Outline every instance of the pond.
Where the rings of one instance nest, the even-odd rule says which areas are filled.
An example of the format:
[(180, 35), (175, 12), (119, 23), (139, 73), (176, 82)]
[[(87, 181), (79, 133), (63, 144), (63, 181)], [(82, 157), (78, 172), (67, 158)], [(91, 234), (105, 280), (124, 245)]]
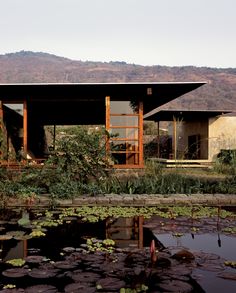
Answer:
[(0, 292), (28, 292), (119, 292), (123, 293), (150, 292), (221, 292), (236, 292), (236, 218), (234, 212), (229, 212), (223, 209), (197, 208), (174, 208), (146, 209), (93, 207), (95, 208), (61, 209), (49, 211), (41, 210), (2, 210), (0, 218), (0, 269), (1, 273), (0, 284)]

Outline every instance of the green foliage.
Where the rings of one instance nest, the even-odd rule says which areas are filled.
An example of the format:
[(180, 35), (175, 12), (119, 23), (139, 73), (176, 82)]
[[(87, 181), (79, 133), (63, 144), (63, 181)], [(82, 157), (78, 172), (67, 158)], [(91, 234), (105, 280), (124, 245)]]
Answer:
[(90, 252), (99, 252), (97, 251), (112, 253), (114, 251), (114, 247), (115, 243), (112, 239), (99, 240), (95, 238), (89, 238), (88, 240), (87, 238), (86, 245), (89, 253)]
[(25, 260), (24, 260), (20, 258), (16, 259), (12, 259), (5, 262), (9, 264), (10, 264), (15, 267), (20, 267), (24, 265), (25, 264)]
[(57, 142), (57, 147), (56, 151), (49, 160), (51, 164), (55, 165), (62, 174), (66, 174), (67, 177), (73, 180), (78, 180), (82, 183), (87, 183), (89, 179), (93, 178), (97, 180), (102, 176), (107, 176), (106, 169), (109, 165), (106, 155), (105, 150), (106, 131), (100, 130), (95, 130), (90, 133), (89, 134), (88, 130), (82, 127), (75, 127), (67, 130), (67, 134), (62, 136)]
[(149, 288), (144, 284), (139, 284), (135, 289), (129, 288), (121, 288), (119, 292), (120, 293), (142, 293), (147, 292)]
[(37, 237), (42, 237), (46, 236), (46, 234), (40, 230), (33, 230), (30, 234), (30, 236), (34, 238), (34, 237), (39, 238)]
[(219, 173), (230, 175), (236, 175), (236, 150), (232, 149), (226, 150), (222, 149), (218, 155), (216, 161), (214, 165), (214, 169)]
[(224, 262), (225, 266), (227, 266), (232, 268), (236, 268), (236, 261), (226, 261)]

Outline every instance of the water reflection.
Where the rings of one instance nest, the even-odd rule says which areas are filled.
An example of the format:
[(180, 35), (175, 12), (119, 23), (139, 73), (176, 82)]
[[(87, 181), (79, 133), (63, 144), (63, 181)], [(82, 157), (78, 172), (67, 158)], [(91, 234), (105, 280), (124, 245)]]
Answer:
[[(13, 239), (6, 240), (8, 235), (7, 232), (21, 230), (28, 234), (32, 231), (30, 227), (21, 227), (17, 224), (17, 220), (22, 216), (22, 213), (8, 217), (2, 218), (2, 220), (9, 220), (0, 223), (2, 236), (0, 242), (1, 246), (0, 257), (4, 262), (11, 259), (18, 258), (24, 258), (30, 255), (39, 254), (55, 261), (60, 260), (62, 249), (71, 247), (76, 250), (80, 248), (82, 244), (86, 243), (87, 239), (93, 237), (100, 239), (108, 238), (115, 240), (117, 248), (128, 248), (133, 252), (137, 248), (141, 249), (145, 247), (149, 247), (153, 239), (158, 250), (168, 247), (168, 251), (172, 253), (180, 249), (185, 248), (189, 249), (195, 253), (197, 251), (204, 252), (204, 258), (208, 252), (211, 256), (213, 253), (218, 255), (222, 258), (230, 260), (236, 260), (236, 254), (235, 250), (236, 244), (236, 237), (226, 235), (222, 232), (225, 226), (235, 224), (235, 219), (230, 219), (220, 220), (216, 218), (197, 220), (180, 218), (176, 219), (165, 219), (154, 217), (147, 221), (143, 217), (117, 218), (107, 218), (106, 220), (94, 223), (82, 223), (78, 217), (68, 217), (60, 226), (47, 228), (46, 237), (19, 240)], [(226, 286), (227, 281), (218, 278), (217, 273), (213, 274), (206, 271), (200, 273), (205, 277), (199, 277), (199, 283), (204, 289), (207, 288), (206, 292), (215, 292), (209, 285), (208, 277), (215, 280), (219, 287), (232, 288)], [(35, 216), (29, 212), (31, 221)], [(236, 283), (234, 283), (234, 288), (236, 291)], [(212, 267), (215, 269), (215, 262)], [(194, 272), (198, 274), (200, 270)], [(55, 213), (56, 217), (60, 214)], [(222, 259), (221, 266), (223, 266)], [(4, 234), (6, 239), (4, 240)]]

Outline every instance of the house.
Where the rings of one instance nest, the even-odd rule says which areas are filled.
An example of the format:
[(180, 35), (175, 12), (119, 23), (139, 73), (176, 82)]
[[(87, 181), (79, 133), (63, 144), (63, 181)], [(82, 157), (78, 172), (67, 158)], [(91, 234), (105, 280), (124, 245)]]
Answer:
[(107, 144), (107, 150), (114, 158), (116, 168), (141, 168), (144, 166), (143, 151), (143, 116), (160, 106), (205, 84), (205, 82), (164, 82), (150, 83), (146, 83), (66, 83), (48, 84), (44, 83), (40, 84), (0, 84), (0, 119), (1, 141), (1, 161), (10, 162), (16, 160), (18, 154), (24, 153), (26, 159), (35, 161), (44, 159), (46, 156), (46, 144), (44, 126), (51, 125), (104, 125), (107, 130), (112, 134)]
[(216, 110), (157, 110), (151, 115), (146, 115), (144, 119), (156, 121), (159, 128), (159, 123), (162, 121), (172, 122), (169, 125), (169, 132), (171, 143), (168, 151), (162, 152), (161, 139), (157, 137), (158, 145), (158, 156), (161, 160), (160, 161), (166, 160), (166, 163), (173, 163), (173, 161), (179, 161), (179, 163), (204, 163), (213, 162), (222, 149), (236, 149), (236, 139), (235, 135), (236, 131), (236, 115), (230, 111)]

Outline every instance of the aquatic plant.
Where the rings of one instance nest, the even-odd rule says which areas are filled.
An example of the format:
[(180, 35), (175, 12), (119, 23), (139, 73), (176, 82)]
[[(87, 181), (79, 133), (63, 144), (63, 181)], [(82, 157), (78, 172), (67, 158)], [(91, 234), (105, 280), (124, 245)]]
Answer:
[(231, 268), (236, 268), (236, 261), (225, 261), (224, 264), (226, 266), (233, 267)]
[(88, 240), (87, 238), (86, 245), (89, 253), (90, 252), (99, 252), (97, 251), (112, 253), (114, 250), (115, 241), (111, 239), (99, 240), (95, 238), (89, 238)]
[(41, 237), (46, 236), (46, 234), (40, 230), (33, 230), (30, 234), (31, 237)]
[(25, 260), (21, 259), (22, 258), (18, 258), (16, 259), (12, 259), (5, 262), (9, 264), (10, 264), (15, 267), (20, 267), (24, 265), (25, 264)]

